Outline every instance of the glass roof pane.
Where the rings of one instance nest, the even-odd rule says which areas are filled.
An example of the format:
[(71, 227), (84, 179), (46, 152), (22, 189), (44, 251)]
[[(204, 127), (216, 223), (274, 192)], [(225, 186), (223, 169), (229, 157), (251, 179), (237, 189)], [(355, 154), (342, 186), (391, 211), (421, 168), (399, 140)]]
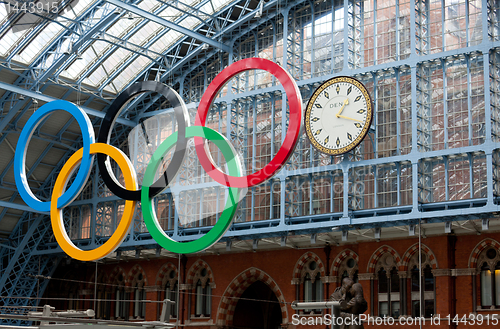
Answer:
[(89, 78), (95, 86), (99, 85), (117, 69), (119, 68), (120, 64), (128, 58), (132, 53), (129, 51), (121, 48), (117, 50), (102, 63), (99, 67), (99, 69), (95, 70)]
[(145, 0), (141, 2), (136, 6), (146, 11), (151, 12), (155, 9), (154, 8), (159, 6), (159, 2), (155, 0)]
[(155, 51), (160, 52), (161, 52), (165, 51), (168, 47), (179, 39), (182, 35), (181, 33), (172, 30), (168, 32), (153, 44), (151, 48), (155, 49)]
[(129, 15), (124, 17), (122, 16), (119, 20), (110, 27), (106, 32), (107, 33), (117, 37), (123, 36), (124, 35), (135, 26), (141, 22), (144, 19), (136, 18), (129, 19)]
[(10, 54), (11, 48), (18, 43), (18, 41), (22, 39), (28, 32), (30, 30), (25, 30), (17, 32), (13, 32), (13, 30), (9, 28), (9, 31), (5, 34), (1, 40), (0, 45), (0, 52), (1, 56), (6, 57)]
[(171, 21), (175, 21), (178, 17), (180, 17), (182, 13), (178, 10), (172, 7), (167, 7), (165, 10), (161, 11), (158, 15), (158, 17)]
[(63, 30), (61, 26), (55, 23), (50, 23), (35, 39), (31, 41), (29, 46), (24, 49), (21, 53), (19, 59), (23, 62), (27, 63), (31, 63), (31, 61), (35, 59), (36, 55), (40, 54), (43, 49), (49, 44), (51, 40)]
[[(82, 55), (82, 60), (74, 62), (63, 75), (75, 79), (79, 77), (97, 61), (113, 46), (111, 43), (107, 43), (97, 40), (94, 44), (100, 43), (100, 46), (92, 48), (93, 47), (88, 48)], [(112, 38), (106, 37), (108, 34), (124, 40), (125, 36), (135, 27), (145, 20), (134, 15), (131, 16), (125, 15), (108, 29), (103, 37), (113, 42), (117, 42)], [(126, 38), (133, 44), (143, 44), (148, 40), (149, 40), (155, 28), (151, 28), (143, 31), (143, 27), (130, 38)], [(144, 0), (138, 5), (141, 9), (153, 12), (160, 4), (155, 0)], [(103, 70), (93, 71), (94, 75), (85, 81), (100, 81), (102, 77), (97, 72), (103, 73)], [(155, 23), (147, 23), (151, 25)], [(93, 82), (92, 85), (97, 86)]]
[(7, 12), (6, 6), (0, 6), (0, 26), (2, 26), (6, 19), (8, 17)]
[(122, 90), (130, 81), (136, 77), (138, 73), (144, 69), (147, 65), (151, 63), (151, 60), (143, 56), (140, 56), (136, 59), (135, 59), (133, 64), (126, 67), (121, 74), (116, 77), (113, 81), (114, 86), (119, 90)]
[(141, 45), (143, 45), (150, 39), (160, 31), (163, 30), (163, 26), (153, 22), (148, 22), (148, 23), (128, 39), (131, 43)]
[[(82, 59), (74, 61), (62, 75), (75, 80), (79, 79), (90, 67), (99, 61), (104, 60), (83, 82), (98, 88), (115, 70), (122, 70), (112, 82), (103, 88), (107, 91), (113, 93), (118, 92), (136, 78), (136, 77), (146, 66), (151, 65), (151, 60), (144, 56), (138, 56), (130, 51), (119, 48), (107, 58), (103, 58), (104, 53), (115, 46), (101, 39), (94, 42), (93, 46), (85, 50), (81, 55)], [(110, 36), (116, 37), (129, 42), (128, 47), (134, 48), (134, 43), (150, 50), (149, 56), (158, 56), (150, 52), (163, 53), (183, 36), (181, 33), (168, 29), (161, 25), (150, 21), (131, 36), (125, 37), (130, 31), (144, 20), (135, 14), (129, 15), (127, 14), (106, 31), (106, 34), (100, 37), (115, 42), (117, 41)], [(231, 1), (225, 0), (214, 0), (203, 5), (201, 9), (204, 13), (214, 14), (214, 10), (219, 10)], [(173, 7), (169, 7), (161, 12), (158, 16), (173, 21), (186, 15)], [(201, 24), (200, 20), (195, 17), (187, 15), (183, 20), (176, 24), (192, 30)], [(162, 4), (155, 0), (145, 0), (137, 5), (142, 9), (152, 13)], [(196, 7), (201, 1), (195, 0), (182, 3), (176, 2), (175, 6), (182, 10), (191, 11), (186, 5)], [(134, 62), (123, 69), (122, 64), (131, 56), (135, 57)], [(166, 33), (152, 44), (147, 44), (156, 36)], [(203, 13), (196, 13), (201, 19), (207, 18)]]
[[(21, 54), (15, 56), (14, 59), (25, 63), (31, 63), (50, 43), (56, 36), (64, 30), (63, 26), (68, 26), (72, 23), (68, 19), (73, 19), (81, 14), (93, 1), (91, 0), (79, 0), (77, 4), (73, 6), (70, 6), (70, 9), (66, 11), (64, 15), (56, 17), (56, 19), (60, 24), (54, 22), (50, 23), (31, 41), (29, 46), (24, 49)], [(102, 15), (102, 10), (98, 10), (94, 19), (99, 20)]]
[[(82, 60), (73, 63), (62, 75), (70, 77), (73, 79), (79, 78), (82, 73), (86, 71), (107, 52), (110, 48), (114, 46), (112, 43), (96, 40), (93, 47), (86, 49), (82, 55)], [(108, 40), (116, 43), (116, 40), (107, 36), (109, 34), (119, 38), (123, 39), (130, 30), (144, 20), (142, 19), (128, 19), (128, 16), (125, 16), (108, 29), (103, 37)]]
[(187, 17), (186, 19), (182, 20), (182, 22), (178, 25), (180, 25), (186, 28), (191, 29), (196, 26), (201, 24), (202, 23), (198, 20), (192, 17)]
[[(211, 14), (222, 9), (225, 5), (229, 3), (231, 1), (223, 0), (212, 0), (214, 1), (209, 1), (203, 6), (201, 10), (206, 13)], [(215, 8), (215, 12), (214, 10), (213, 8)]]
[(103, 53), (103, 49), (107, 48), (111, 46), (111, 44), (98, 40), (93, 43), (93, 45), (83, 52), (81, 55), (82, 58), (73, 62), (66, 70), (61, 73), (60, 75), (71, 79), (76, 80), (81, 76), (82, 71), (86, 70), (90, 65), (93, 65), (97, 57), (97, 54)]
[[(70, 19), (74, 19), (82, 14), (90, 5), (95, 3), (97, 1), (93, 0), (77, 0), (79, 1), (75, 4), (72, 3), (69, 7), (69, 8), (65, 10), (64, 16)], [(101, 13), (95, 13), (100, 16), (95, 16), (98, 17), (102, 17), (99, 15), (102, 15), (102, 10)]]

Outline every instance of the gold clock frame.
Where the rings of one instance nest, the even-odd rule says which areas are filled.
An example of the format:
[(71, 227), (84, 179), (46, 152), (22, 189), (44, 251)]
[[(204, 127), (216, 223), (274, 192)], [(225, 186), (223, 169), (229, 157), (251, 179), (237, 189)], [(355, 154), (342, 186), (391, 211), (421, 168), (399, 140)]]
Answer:
[[(366, 87), (360, 81), (355, 78), (347, 76), (338, 76), (328, 80), (319, 86), (312, 95), (307, 105), (304, 117), (305, 132), (312, 145), (320, 152), (330, 155), (340, 155), (349, 152), (360, 144), (366, 136), (371, 126), (373, 118), (373, 105), (371, 97)], [(322, 92), (327, 88), (332, 85), (340, 82), (346, 82), (355, 85), (361, 92), (366, 101), (367, 107), (367, 119), (359, 136), (347, 146), (340, 149), (333, 149), (327, 148), (321, 145), (314, 139), (310, 124), (311, 110), (314, 103)]]

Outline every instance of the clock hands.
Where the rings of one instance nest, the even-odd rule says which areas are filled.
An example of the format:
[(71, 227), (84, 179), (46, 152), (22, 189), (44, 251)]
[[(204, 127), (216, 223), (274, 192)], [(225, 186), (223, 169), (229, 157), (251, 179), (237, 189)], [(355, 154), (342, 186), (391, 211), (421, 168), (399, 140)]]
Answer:
[(339, 118), (341, 113), (342, 113), (343, 110), (346, 105), (349, 104), (349, 99), (347, 98), (346, 97), (345, 101), (344, 101), (342, 106), (338, 113), (336, 114), (337, 118)]
[(348, 117), (341, 115), (345, 106), (349, 104), (349, 100), (350, 99), (346, 98), (343, 103), (341, 108), (337, 114), (336, 115), (337, 118), (342, 118), (351, 120), (359, 122), (363, 122), (363, 121), (356, 119)]
[(351, 120), (355, 121), (360, 122), (362, 123), (363, 121), (356, 119), (352, 118), (337, 114), (338, 119), (339, 118), (342, 118)]

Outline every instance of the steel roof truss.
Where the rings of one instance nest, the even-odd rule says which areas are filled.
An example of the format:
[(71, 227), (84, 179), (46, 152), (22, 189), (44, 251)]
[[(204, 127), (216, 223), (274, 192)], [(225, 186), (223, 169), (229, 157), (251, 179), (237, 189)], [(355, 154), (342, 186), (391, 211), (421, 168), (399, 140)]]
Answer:
[(164, 26), (181, 33), (192, 38), (199, 40), (204, 43), (206, 43), (216, 48), (222, 49), (224, 51), (229, 52), (229, 47), (226, 45), (213, 39), (209, 38), (177, 24), (170, 21), (154, 15), (136, 6), (128, 4), (118, 0), (105, 0), (132, 13), (133, 13)]

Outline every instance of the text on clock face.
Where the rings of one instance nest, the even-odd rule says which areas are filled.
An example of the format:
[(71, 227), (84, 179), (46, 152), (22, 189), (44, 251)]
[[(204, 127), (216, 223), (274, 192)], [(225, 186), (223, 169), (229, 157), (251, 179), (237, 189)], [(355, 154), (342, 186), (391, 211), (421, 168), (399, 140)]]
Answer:
[[(353, 88), (352, 84), (341, 83), (337, 83), (326, 88), (319, 96), (311, 110), (311, 128), (315, 131), (314, 138), (321, 145), (331, 148), (341, 148), (346, 146), (356, 138), (360, 134), (366, 120), (366, 100), (362, 96), (362, 92), (357, 88)], [(326, 116), (323, 112), (324, 108), (335, 109), (341, 109), (336, 115), (330, 115)], [(353, 122), (353, 127), (348, 127), (344, 120), (348, 120)], [(337, 135), (337, 139), (330, 139), (330, 135)]]
[(368, 92), (361, 82), (352, 77), (337, 77), (331, 79), (316, 89), (308, 104), (305, 117), (306, 125), (306, 132), (314, 147), (324, 153), (333, 155), (347, 152), (359, 144), (367, 134), (372, 117), (371, 101)]

